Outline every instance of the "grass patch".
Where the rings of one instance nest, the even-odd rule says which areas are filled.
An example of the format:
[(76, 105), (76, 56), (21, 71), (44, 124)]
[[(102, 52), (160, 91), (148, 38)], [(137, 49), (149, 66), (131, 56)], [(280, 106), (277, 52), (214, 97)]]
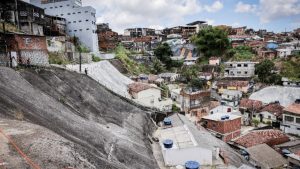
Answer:
[(67, 58), (65, 58), (64, 54), (55, 53), (49, 52), (49, 63), (51, 64), (66, 65), (70, 63)]
[(95, 62), (100, 62), (101, 60), (101, 58), (96, 56), (93, 54), (92, 57), (92, 61)]
[(286, 77), (290, 79), (291, 80), (299, 81), (300, 79), (300, 58), (297, 57), (293, 58), (289, 59), (291, 60), (283, 61), (282, 65), (282, 69), (281, 74), (283, 77)]
[(144, 65), (139, 64), (135, 61), (129, 57), (131, 55), (130, 51), (126, 50), (123, 46), (119, 45), (116, 49), (116, 59), (119, 59), (126, 68), (130, 74), (137, 75), (138, 75), (142, 73), (148, 73), (150, 72), (148, 68)]

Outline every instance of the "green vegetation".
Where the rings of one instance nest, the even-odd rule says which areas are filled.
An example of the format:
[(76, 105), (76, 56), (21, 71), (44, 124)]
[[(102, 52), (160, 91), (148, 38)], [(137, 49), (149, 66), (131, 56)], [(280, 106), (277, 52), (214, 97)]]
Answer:
[(101, 58), (96, 56), (93, 54), (92, 55), (92, 61), (95, 62), (100, 62), (101, 60)]
[(174, 104), (172, 106), (172, 112), (180, 112), (180, 108), (178, 107)]
[(274, 74), (273, 72), (275, 68), (275, 64), (271, 61), (269, 60), (265, 60), (255, 66), (255, 71), (258, 76), (260, 82), (268, 84), (280, 84), (281, 82), (281, 76), (277, 74)]
[(188, 66), (183, 67), (182, 70), (181, 74), (186, 80), (187, 81), (189, 82), (190, 81), (197, 78), (198, 77), (199, 67), (196, 65), (194, 65), (190, 67)]
[(151, 66), (150, 71), (150, 72), (154, 74), (158, 74), (164, 72), (165, 71), (165, 67), (164, 66), (159, 59), (155, 58)]
[(70, 63), (66, 57), (65, 58), (64, 54), (49, 52), (49, 63), (52, 64), (65, 65)]
[(160, 87), (162, 90), (162, 96), (168, 98), (170, 94), (170, 91), (167, 85), (166, 84), (162, 84)]
[(166, 69), (171, 70), (171, 68), (175, 67), (176, 68), (181, 67), (183, 65), (183, 61), (173, 61), (171, 58), (171, 57), (173, 54), (171, 50), (171, 47), (166, 43), (162, 43), (164, 44), (160, 44), (154, 51), (155, 56), (164, 64), (165, 64)]
[(281, 73), (282, 76), (285, 77), (286, 77), (292, 80), (300, 80), (300, 58), (296, 57), (298, 58), (293, 58), (289, 60), (283, 62), (283, 67)]
[(252, 122), (256, 128), (257, 126), (258, 128), (258, 124), (261, 122), (257, 119), (253, 119)]
[(233, 61), (250, 61), (254, 59), (255, 58), (255, 54), (253, 53), (251, 48), (246, 46), (238, 46), (238, 47), (230, 49), (231, 50), (228, 50), (227, 54), (230, 59), (231, 57)]
[(223, 55), (227, 50), (230, 46), (230, 43), (227, 37), (227, 33), (221, 29), (217, 28), (207, 28), (209, 29), (204, 29), (202, 30), (196, 35), (191, 38), (191, 40), (196, 46), (199, 51), (204, 54), (205, 57), (208, 58), (212, 56), (223, 56)]
[(188, 86), (194, 88), (198, 89), (202, 89), (206, 86), (207, 82), (208, 81), (200, 79), (198, 78), (194, 78), (196, 79), (192, 79), (189, 83)]
[(115, 51), (116, 55), (116, 59), (119, 59), (126, 68), (130, 74), (137, 75), (141, 74), (142, 73), (149, 73), (148, 67), (147, 69), (144, 65), (139, 64), (129, 57), (130, 54), (132, 54), (121, 45), (119, 45), (116, 49)]

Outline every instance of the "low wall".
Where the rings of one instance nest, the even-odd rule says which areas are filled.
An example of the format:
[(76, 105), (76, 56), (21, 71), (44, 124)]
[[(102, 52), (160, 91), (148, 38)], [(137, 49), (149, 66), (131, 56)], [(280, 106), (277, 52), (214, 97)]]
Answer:
[(49, 59), (48, 52), (43, 50), (21, 50), (20, 52), (20, 56), (19, 63), (23, 64), (27, 64), (28, 59), (30, 64), (30, 65), (43, 66), (49, 66)]
[[(79, 63), (79, 58), (80, 54), (76, 52), (77, 53), (68, 52), (70, 53), (67, 53), (68, 59), (71, 61), (75, 61), (73, 62)], [(92, 63), (92, 54), (88, 53), (81, 53), (82, 59), (82, 63)]]

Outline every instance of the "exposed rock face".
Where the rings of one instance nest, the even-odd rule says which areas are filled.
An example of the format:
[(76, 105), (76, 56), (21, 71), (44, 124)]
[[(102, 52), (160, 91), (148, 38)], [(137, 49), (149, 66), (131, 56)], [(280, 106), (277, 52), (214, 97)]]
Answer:
[[(74, 145), (71, 150), (82, 155), (83, 160), (81, 166), (86, 166), (86, 168), (97, 168), (112, 169), (116, 168), (133, 169), (150, 169), (158, 168), (152, 154), (151, 147), (146, 135), (152, 132), (152, 124), (150, 120), (150, 113), (142, 110), (114, 95), (89, 77), (61, 69), (33, 70), (22, 70), (18, 72), (8, 68), (0, 67), (0, 117), (5, 118), (14, 118), (19, 114), (27, 121), (41, 126), (47, 128)], [(72, 160), (68, 161), (69, 157), (61, 156), (60, 160), (50, 163), (45, 163), (45, 153), (48, 147), (41, 146), (40, 154), (34, 153), (30, 149), (26, 152), (29, 156), (34, 154), (36, 162), (43, 168), (58, 168), (67, 164), (73, 165)]]
[(262, 88), (264, 89), (258, 91), (254, 93), (250, 96), (250, 99), (257, 100), (261, 101), (266, 104), (277, 101), (279, 101), (282, 106), (286, 107), (295, 102), (295, 100), (300, 98), (300, 88), (292, 87), (273, 86), (269, 86), (271, 87)]

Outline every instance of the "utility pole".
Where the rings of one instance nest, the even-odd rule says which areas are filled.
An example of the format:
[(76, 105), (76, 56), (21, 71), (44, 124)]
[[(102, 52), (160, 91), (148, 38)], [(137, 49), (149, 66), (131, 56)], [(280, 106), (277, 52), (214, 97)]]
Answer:
[[(79, 51), (79, 70), (81, 73), (81, 67), (82, 61), (81, 48)], [(80, 48), (80, 47), (79, 46), (79, 48)]]
[(19, 22), (19, 18), (18, 5), (18, 0), (15, 0), (15, 18), (16, 24), (18, 31), (20, 28)]

